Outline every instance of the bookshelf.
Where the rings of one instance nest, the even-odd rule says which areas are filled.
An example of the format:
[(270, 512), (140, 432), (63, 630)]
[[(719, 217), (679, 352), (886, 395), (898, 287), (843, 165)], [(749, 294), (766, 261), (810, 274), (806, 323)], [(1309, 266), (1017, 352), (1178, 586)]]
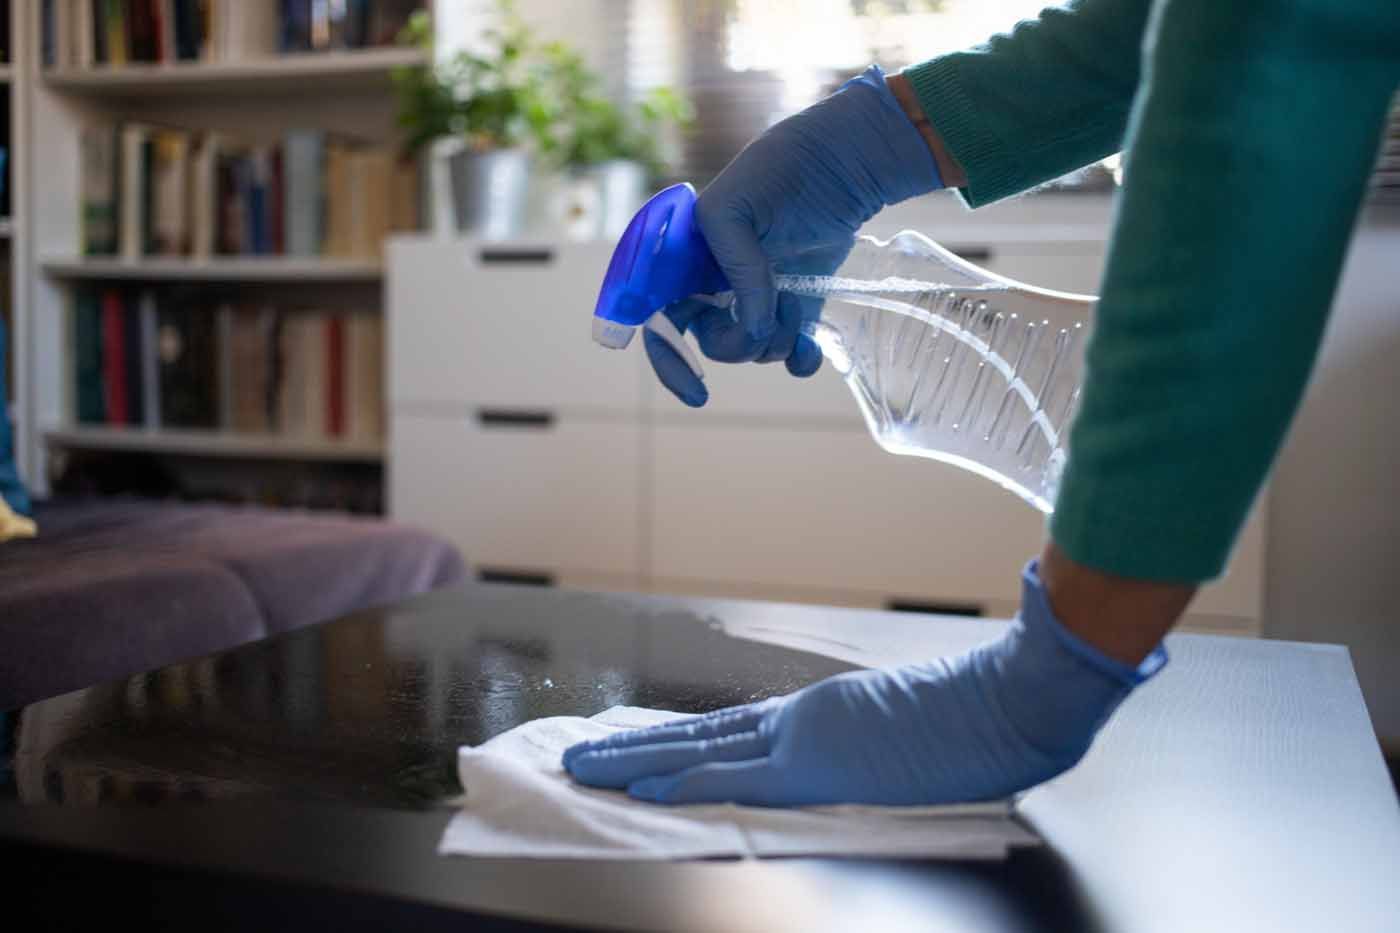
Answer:
[(383, 461), (385, 447), (382, 442), (366, 442), (217, 431), (123, 428), (95, 426), (75, 426), (44, 431), (45, 444), (76, 450), (133, 451), (244, 459), (270, 459), (374, 463)]
[(206, 308), (221, 302), (273, 303), (280, 312), (336, 310), (357, 314), (382, 314), (383, 267), (379, 259), (270, 255), (212, 255), (204, 258), (85, 256), (81, 213), (84, 197), (81, 145), (84, 130), (95, 125), (135, 123), (186, 130), (194, 137), (215, 132), (255, 146), (278, 145), (288, 131), (306, 129), (367, 146), (389, 146), (397, 137), (395, 101), (390, 77), (396, 67), (424, 65), (429, 57), (420, 49), (373, 47), (199, 61), (43, 67), (40, 3), (17, 3), (11, 18), (17, 56), (8, 73), (14, 122), (29, 132), (13, 158), (17, 195), (9, 246), (15, 264), (14, 307), (25, 308), (14, 342), (24, 350), (16, 361), (16, 444), (25, 481), (41, 497), (48, 491), (50, 459), (60, 452), (143, 453), (190, 461), (216, 459), (234, 469), (243, 461), (251, 471), (268, 462), (380, 469), (385, 445), (379, 440), (78, 422), (73, 309), (81, 294), (102, 290), (209, 296)]
[(160, 281), (277, 283), (282, 282), (311, 283), (377, 283), (382, 277), (382, 263), (370, 260), (282, 257), (219, 257), (203, 260), (155, 257), (133, 260), (105, 257), (47, 257), (40, 262), (40, 270), (56, 281)]
[(420, 49), (386, 48), (358, 51), (305, 53), (236, 62), (153, 64), (136, 64), (118, 67), (68, 68), (45, 71), (44, 83), (48, 88), (68, 94), (113, 98), (188, 95), (306, 94), (345, 91), (388, 91), (391, 73), (396, 67), (425, 65), (428, 59)]

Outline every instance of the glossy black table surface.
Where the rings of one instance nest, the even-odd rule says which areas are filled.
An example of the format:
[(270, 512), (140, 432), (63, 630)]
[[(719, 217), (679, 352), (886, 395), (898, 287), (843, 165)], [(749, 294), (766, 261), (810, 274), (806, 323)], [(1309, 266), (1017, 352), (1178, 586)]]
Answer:
[(683, 930), (872, 929), (1144, 930), (1305, 928), (1314, 915), (1339, 929), (1392, 929), (1400, 911), (1400, 816), (1345, 651), (1333, 648), (1187, 636), (1172, 640), (1173, 663), (1114, 718), (1080, 768), (1026, 796), (1020, 814), (1048, 843), (992, 864), (804, 859), (661, 864), (443, 858), (434, 850), (456, 794), (455, 749), (543, 715), (590, 715), (616, 703), (698, 712), (778, 694), (853, 666), (893, 663), (959, 650), (998, 634), (999, 623), (873, 612), (478, 585), (436, 594), (6, 713), (0, 733), (0, 872), (30, 920), (58, 927), (117, 916), (136, 917), (145, 927), (390, 929), (562, 927)]

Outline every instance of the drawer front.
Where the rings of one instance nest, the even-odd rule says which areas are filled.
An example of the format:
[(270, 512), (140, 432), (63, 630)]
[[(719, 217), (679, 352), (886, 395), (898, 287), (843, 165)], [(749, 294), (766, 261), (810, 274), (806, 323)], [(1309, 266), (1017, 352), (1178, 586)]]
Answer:
[[(799, 591), (829, 594), (871, 593), (876, 601), (981, 606), (992, 612), (1008, 612), (1019, 604), (1019, 572), (1026, 560), (1040, 553), (1046, 526), (1041, 514), (984, 478), (940, 462), (885, 453), (863, 432), (746, 427), (686, 428), (663, 424), (656, 427), (654, 501), (651, 508), (652, 574), (660, 579), (770, 590), (772, 598), (789, 599)], [(1242, 632), (1255, 630), (1262, 613), (1266, 503), (1262, 496), (1239, 538), (1226, 576), (1202, 588), (1189, 610), (1192, 616), (1225, 621)]]
[(931, 603), (980, 604), (1017, 600), (1021, 565), (1038, 551), (1043, 538), (1043, 517), (1010, 493), (965, 471), (930, 460), (894, 456), (881, 451), (863, 431), (726, 428), (684, 428), (657, 426), (652, 523), (653, 575), (663, 578), (874, 592), (880, 601), (908, 599)]
[(391, 516), (442, 534), (460, 547), (467, 560), (478, 570), (554, 578), (574, 572), (587, 574), (634, 575), (639, 565), (641, 429), (633, 424), (568, 421), (515, 423), (507, 419), (471, 419), (394, 413), (389, 474)]
[(610, 244), (506, 245), (401, 237), (390, 244), (387, 289), (391, 402), (422, 406), (449, 404), (552, 408), (561, 411), (639, 411), (643, 384), (639, 346), (626, 352), (609, 351), (592, 343), (589, 320), (611, 252)]

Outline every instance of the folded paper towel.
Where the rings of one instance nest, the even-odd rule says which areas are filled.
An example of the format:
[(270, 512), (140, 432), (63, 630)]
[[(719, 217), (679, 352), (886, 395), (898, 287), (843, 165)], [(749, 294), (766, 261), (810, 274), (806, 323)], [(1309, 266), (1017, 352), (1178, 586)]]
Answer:
[(632, 800), (623, 793), (584, 787), (573, 782), (560, 765), (563, 750), (576, 742), (599, 739), (616, 732), (684, 718), (673, 712), (616, 706), (591, 718), (559, 717), (531, 721), (475, 747), (459, 749), (459, 773), (465, 792), (464, 808), (452, 819), (439, 845), (439, 853), (522, 858), (667, 859), (814, 855), (923, 858), (1002, 858), (1010, 846), (1036, 844), (1036, 838), (1012, 818), (1010, 801), (929, 807), (844, 806), (782, 809), (722, 805), (662, 806)]

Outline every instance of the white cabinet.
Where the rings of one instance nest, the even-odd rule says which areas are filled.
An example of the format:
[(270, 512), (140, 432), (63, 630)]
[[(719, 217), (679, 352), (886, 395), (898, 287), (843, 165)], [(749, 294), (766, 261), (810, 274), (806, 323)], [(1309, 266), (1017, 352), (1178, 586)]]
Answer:
[(699, 427), (666, 425), (655, 428), (652, 530), (652, 574), (665, 582), (734, 581), (756, 586), (772, 584), (795, 590), (822, 587), (858, 591), (876, 605), (891, 600), (975, 606), (1016, 601), (1020, 565), (1038, 550), (1043, 536), (1043, 517), (1015, 496), (964, 470), (930, 460), (887, 455), (862, 430), (765, 427)]
[(600, 575), (634, 579), (640, 561), (642, 428), (636, 423), (559, 421), (514, 422), (403, 413), (394, 416), (389, 484), (393, 516), (435, 529), (456, 543), (476, 568), (499, 572), (537, 574), (553, 578)]
[(418, 237), (392, 239), (389, 250), (388, 305), (394, 309), (389, 321), (390, 360), (389, 397), (391, 406), (452, 404), (561, 412), (635, 411), (641, 406), (641, 369), (637, 355), (609, 352), (591, 343), (589, 316), (612, 248), (598, 245), (486, 244)]
[[(391, 388), (390, 507), (394, 517), (438, 530), (454, 540), (477, 567), (643, 590), (753, 596), (877, 606), (897, 603), (1011, 613), (1019, 601), (1019, 570), (1044, 539), (1044, 518), (1013, 495), (974, 475), (936, 461), (886, 455), (869, 437), (850, 392), (829, 366), (809, 381), (791, 378), (780, 363), (763, 366), (705, 363), (711, 402), (699, 412), (682, 405), (654, 380), (637, 337), (628, 351), (606, 351), (590, 342), (589, 319), (611, 245), (504, 245), (408, 237), (391, 245), (388, 270)], [(1036, 241), (1034, 224), (949, 241), (1002, 274), (1064, 291), (1093, 292), (1096, 288), (1103, 246), (1083, 237)], [(1263, 526), (1256, 516), (1242, 536), (1229, 577), (1204, 591), (1192, 608), (1193, 620), (1217, 628), (1252, 631), (1260, 614)]]

